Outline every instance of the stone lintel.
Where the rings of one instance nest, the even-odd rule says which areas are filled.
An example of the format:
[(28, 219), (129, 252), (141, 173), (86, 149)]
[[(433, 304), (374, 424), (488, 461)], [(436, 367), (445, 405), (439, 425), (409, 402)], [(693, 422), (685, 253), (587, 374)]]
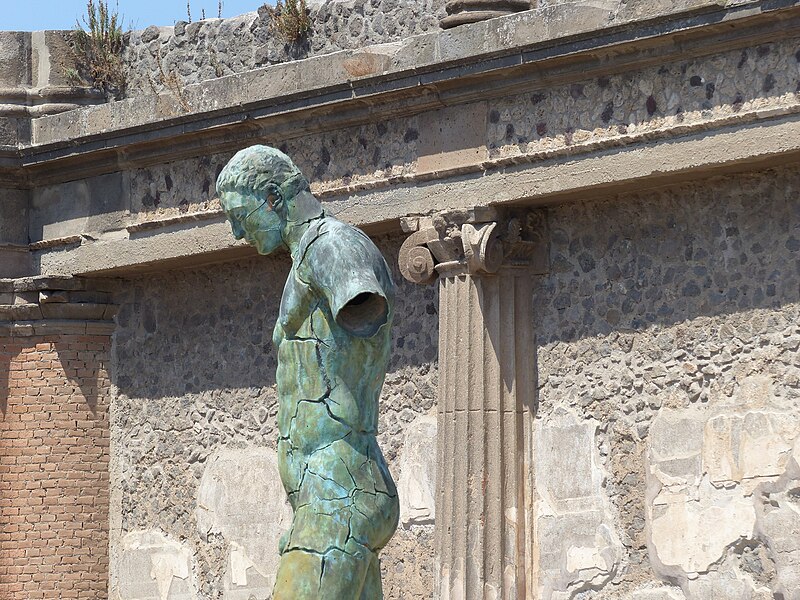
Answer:
[(6, 322), (0, 321), (0, 337), (24, 337), (54, 335), (112, 335), (116, 326), (113, 321), (87, 321), (59, 320), (50, 320)]
[(71, 277), (55, 277), (37, 276), (12, 279), (0, 279), (0, 335), (20, 336), (25, 335), (39, 335), (45, 333), (71, 333), (104, 332), (113, 330), (113, 321), (119, 306), (113, 303), (113, 292), (116, 288), (116, 281), (96, 279), (82, 279)]
[(21, 276), (30, 273), (32, 268), (31, 254), (27, 245), (7, 244), (0, 244), (0, 276)]

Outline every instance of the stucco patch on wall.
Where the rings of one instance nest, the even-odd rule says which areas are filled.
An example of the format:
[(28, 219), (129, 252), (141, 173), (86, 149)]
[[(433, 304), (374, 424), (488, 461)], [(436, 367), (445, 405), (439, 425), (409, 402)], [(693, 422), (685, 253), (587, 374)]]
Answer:
[(228, 569), (225, 576), (226, 598), (248, 597), (252, 594), (268, 596), (272, 589), (279, 564), (278, 541), (291, 524), (292, 512), (280, 479), (276, 452), (269, 448), (231, 449), (223, 448), (209, 458), (198, 488), (196, 504), (196, 521), (201, 540), (219, 534), (229, 545)]
[[(680, 585), (687, 599), (759, 597), (793, 587), (798, 578), (789, 539), (779, 531), (796, 531), (791, 515), (795, 442), (800, 433), (800, 329), (800, 305), (798, 169), (784, 168), (757, 174), (736, 176), (551, 209), (551, 274), (541, 279), (534, 300), (538, 337), (539, 423), (566, 410), (597, 427), (598, 464), (609, 474), (603, 490), (613, 504), (613, 522), (624, 547), (615, 576), (603, 586), (600, 597), (618, 598), (660, 585)], [(564, 486), (569, 479), (552, 469)], [(671, 588), (658, 594), (679, 594)]]
[(193, 583), (191, 553), (187, 546), (156, 530), (131, 531), (122, 538), (119, 556), (119, 563), (116, 567), (116, 585), (112, 585), (111, 593), (115, 600), (192, 600), (195, 596), (196, 590)]

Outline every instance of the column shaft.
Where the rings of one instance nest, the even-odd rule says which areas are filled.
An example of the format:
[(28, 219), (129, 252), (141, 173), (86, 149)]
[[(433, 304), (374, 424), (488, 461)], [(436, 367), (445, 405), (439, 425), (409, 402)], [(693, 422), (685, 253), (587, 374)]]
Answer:
[(531, 423), (535, 393), (535, 357), (533, 341), (530, 276), (518, 276), (511, 270), (496, 275), (458, 275), (440, 279), (440, 373), (438, 419), (439, 431), (439, 479), (437, 518), (437, 553), (439, 568), (439, 597), (443, 600), (499, 599), (524, 599), (525, 595), (531, 531), (527, 523), (531, 510)]

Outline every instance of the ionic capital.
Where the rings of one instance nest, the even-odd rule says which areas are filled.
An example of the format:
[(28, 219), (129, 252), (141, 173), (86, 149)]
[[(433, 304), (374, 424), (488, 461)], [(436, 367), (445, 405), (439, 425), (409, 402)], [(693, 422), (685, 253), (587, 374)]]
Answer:
[(432, 283), (439, 277), (449, 277), (467, 274), (474, 275), (492, 275), (503, 269), (524, 269), (532, 273), (545, 273), (548, 266), (548, 251), (546, 217), (543, 210), (476, 208), (468, 211), (451, 211), (424, 217), (409, 217), (402, 220), (403, 230), (411, 234), (402, 245), (399, 255), (399, 266), (404, 277), (413, 283), (422, 284)]

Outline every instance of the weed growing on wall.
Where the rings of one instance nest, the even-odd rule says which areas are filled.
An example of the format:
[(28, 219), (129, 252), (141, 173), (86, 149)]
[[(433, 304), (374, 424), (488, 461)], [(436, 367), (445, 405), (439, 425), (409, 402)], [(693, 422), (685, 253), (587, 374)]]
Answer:
[(72, 33), (72, 50), (76, 59), (76, 68), (68, 70), (66, 74), (74, 83), (88, 82), (91, 86), (102, 91), (110, 98), (119, 98), (123, 94), (126, 82), (122, 58), (125, 34), (123, 30), (122, 20), (118, 12), (118, 5), (111, 9), (107, 0), (87, 0), (86, 13), (76, 25), (76, 29)]
[[(191, 0), (187, 0), (187, 13), (188, 23), (192, 23), (191, 8)], [(218, 13), (217, 18), (222, 18), (223, 4), (224, 4), (222, 0), (218, 0)], [(205, 20), (206, 18), (204, 7), (201, 11), (201, 20)]]
[(159, 93), (157, 82), (162, 85), (173, 96), (180, 106), (183, 111), (187, 113), (191, 111), (191, 107), (187, 101), (184, 93), (185, 85), (175, 70), (164, 68), (163, 61), (160, 50), (152, 54), (158, 68), (159, 74), (156, 82), (153, 78), (148, 75), (148, 81), (153, 94), (157, 96)]
[(305, 0), (276, 0), (275, 7), (265, 6), (271, 18), (271, 29), (278, 35), (291, 43), (298, 43), (302, 41), (307, 37), (311, 30), (311, 22)]

